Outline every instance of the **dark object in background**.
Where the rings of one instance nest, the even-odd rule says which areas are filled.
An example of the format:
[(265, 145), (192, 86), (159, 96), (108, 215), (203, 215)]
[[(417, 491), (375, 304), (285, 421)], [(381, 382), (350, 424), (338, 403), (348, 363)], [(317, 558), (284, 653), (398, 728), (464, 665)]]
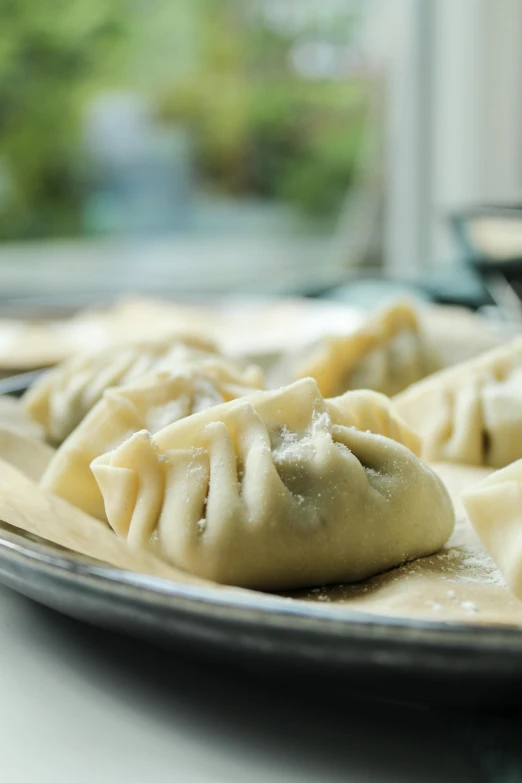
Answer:
[(515, 205), (480, 205), (456, 212), (450, 218), (464, 255), (466, 259), (479, 268), (493, 268), (504, 271), (512, 275), (517, 267), (520, 275), (522, 271), (522, 204)]
[(464, 259), (479, 275), (495, 303), (512, 318), (522, 322), (522, 203), (511, 205), (479, 205), (454, 213), (450, 219), (461, 247)]

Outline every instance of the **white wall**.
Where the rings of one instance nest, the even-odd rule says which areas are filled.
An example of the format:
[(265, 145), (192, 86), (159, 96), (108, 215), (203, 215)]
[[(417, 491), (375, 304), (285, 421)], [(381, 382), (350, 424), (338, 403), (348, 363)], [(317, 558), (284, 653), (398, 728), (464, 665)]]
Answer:
[(435, 45), (433, 93), (434, 110), (433, 151), (433, 208), (431, 246), (433, 260), (446, 257), (455, 251), (452, 240), (444, 224), (444, 217), (451, 208), (479, 202), (520, 200), (522, 190), (522, 0), (438, 0), (434, 36)]
[(510, 201), (522, 198), (522, 0), (396, 0), (396, 10), (402, 32), (400, 46), (395, 45), (390, 63), (391, 74), (388, 164), (388, 224), (386, 248), (386, 263), (389, 274), (396, 277), (415, 277), (425, 267), (455, 258), (456, 248), (446, 224), (446, 216), (453, 208), (486, 201)]
[(432, 0), (395, 0), (393, 5), (394, 23), (389, 30), (388, 43), (390, 47), (388, 66), (389, 79), (386, 212), (385, 241), (385, 256), (388, 273), (398, 278), (411, 277), (417, 274), (419, 263), (424, 261), (428, 250), (426, 224), (430, 172), (426, 165), (429, 160), (431, 107), (425, 85), (431, 71), (431, 39), (428, 23), (432, 10)]

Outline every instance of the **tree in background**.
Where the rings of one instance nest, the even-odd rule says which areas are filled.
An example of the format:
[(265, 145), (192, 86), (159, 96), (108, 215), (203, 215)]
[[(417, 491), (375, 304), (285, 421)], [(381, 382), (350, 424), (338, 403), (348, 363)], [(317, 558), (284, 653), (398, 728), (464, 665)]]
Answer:
[(0, 12), (0, 239), (79, 233), (82, 197), (81, 169), (82, 165), (79, 123), (82, 107), (86, 99), (120, 67), (125, 15), (120, 1), (95, 0), (1, 0)]
[(81, 131), (82, 108), (93, 96), (114, 86), (144, 94), (160, 122), (187, 127), (194, 147), (195, 167), (204, 190), (218, 196), (285, 201), (308, 217), (327, 222), (334, 219), (360, 165), (361, 143), (365, 136), (368, 84), (363, 69), (350, 63), (351, 47), (357, 32), (357, 17), (349, 0), (297, 0), (24, 0), (1, 0), (0, 11), (0, 239), (75, 235), (85, 230), (82, 214), (90, 185)]
[(363, 69), (353, 69), (350, 47), (357, 33), (357, 17), (347, 2), (347, 10), (339, 10), (339, 3), (323, 2), (323, 6), (335, 6), (335, 10), (318, 21), (307, 3), (301, 3), (301, 13), (292, 18), (270, 13), (288, 6), (299, 12), (299, 3), (241, 2), (235, 0), (194, 0), (191, 6), (195, 18), (193, 45), (197, 55), (190, 66), (176, 73), (159, 101), (159, 111), (165, 119), (189, 124), (203, 181), (211, 189), (234, 195), (252, 195), (286, 200), (309, 215), (321, 219), (335, 217), (358, 169), (361, 147), (366, 128), (369, 83)]

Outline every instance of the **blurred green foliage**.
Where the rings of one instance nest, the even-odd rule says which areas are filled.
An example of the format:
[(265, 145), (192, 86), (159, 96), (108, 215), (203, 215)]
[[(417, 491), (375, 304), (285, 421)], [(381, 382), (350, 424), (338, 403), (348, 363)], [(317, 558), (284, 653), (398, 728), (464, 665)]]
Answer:
[[(277, 29), (259, 12), (264, 2), (229, 0), (153, 0), (149, 3), (125, 0), (0, 0), (0, 239), (74, 234), (82, 232), (82, 211), (87, 189), (80, 125), (82, 108), (90, 97), (114, 83), (147, 92), (161, 122), (188, 125), (193, 140), (197, 170), (206, 189), (222, 194), (287, 200), (305, 213), (320, 218), (334, 216), (357, 171), (365, 125), (368, 86), (363, 79), (304, 79), (291, 66), (291, 51), (299, 38), (345, 42), (351, 19), (335, 19), (324, 29), (300, 27), (299, 33)], [(159, 38), (170, 55), (161, 59)]]
[(31, 237), (46, 235), (70, 235), (80, 231), (81, 202), (83, 197), (81, 182), (81, 146), (78, 139), (80, 113), (86, 99), (112, 71), (116, 64), (119, 44), (123, 41), (124, 15), (121, 3), (101, 0), (0, 0), (0, 238)]
[(292, 49), (299, 41), (321, 37), (332, 43), (346, 43), (351, 21), (348, 13), (344, 19), (337, 16), (329, 29), (306, 29), (286, 35), (266, 24), (261, 15), (245, 13), (245, 6), (231, 0), (194, 0), (194, 10), (199, 6), (197, 62), (189, 72), (173, 80), (159, 103), (160, 116), (167, 120), (188, 123), (204, 181), (222, 192), (285, 199), (315, 218), (335, 218), (345, 195), (358, 171), (368, 112), (368, 83), (364, 78), (305, 79), (296, 72), (291, 63)]

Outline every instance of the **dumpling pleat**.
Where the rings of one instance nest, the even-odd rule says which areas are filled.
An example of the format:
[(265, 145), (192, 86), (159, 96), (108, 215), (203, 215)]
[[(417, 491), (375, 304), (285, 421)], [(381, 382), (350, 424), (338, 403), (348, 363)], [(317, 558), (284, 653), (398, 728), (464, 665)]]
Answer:
[(201, 537), (206, 534), (207, 522), (207, 499), (210, 475), (209, 456), (205, 450), (195, 448), (165, 452), (165, 491), (160, 499), (162, 504), (157, 530), (153, 540), (154, 548), (173, 564), (192, 563), (199, 553)]

